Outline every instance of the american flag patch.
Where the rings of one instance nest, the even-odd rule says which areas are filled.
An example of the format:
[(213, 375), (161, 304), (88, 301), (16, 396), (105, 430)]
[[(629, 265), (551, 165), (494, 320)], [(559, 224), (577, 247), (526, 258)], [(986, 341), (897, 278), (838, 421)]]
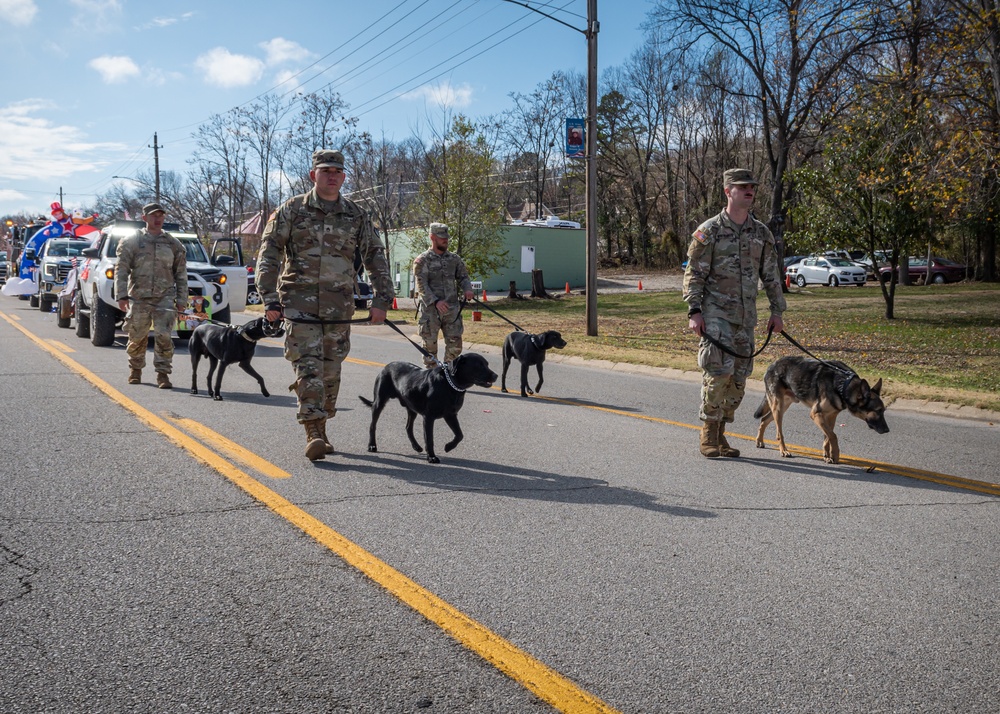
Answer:
[(693, 238), (700, 243), (703, 244), (707, 243), (708, 236), (706, 233), (700, 230), (696, 230), (693, 234)]

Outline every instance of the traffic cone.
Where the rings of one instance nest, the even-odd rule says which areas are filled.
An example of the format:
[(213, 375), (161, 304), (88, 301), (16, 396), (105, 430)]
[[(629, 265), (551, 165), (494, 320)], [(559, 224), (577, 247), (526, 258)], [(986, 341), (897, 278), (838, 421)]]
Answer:
[(785, 287), (789, 289), (790, 289), (791, 283), (791, 276), (788, 274), (786, 274), (785, 281)]
[(570, 287), (568, 281), (567, 281), (565, 285), (565, 294), (570, 294)]
[(396, 297), (394, 297), (391, 309), (396, 310), (398, 310), (398, 301)]
[(641, 280), (638, 283), (638, 290), (642, 292), (643, 288)]
[(483, 289), (482, 296), (482, 301), (484, 302), (488, 301), (486, 289)]

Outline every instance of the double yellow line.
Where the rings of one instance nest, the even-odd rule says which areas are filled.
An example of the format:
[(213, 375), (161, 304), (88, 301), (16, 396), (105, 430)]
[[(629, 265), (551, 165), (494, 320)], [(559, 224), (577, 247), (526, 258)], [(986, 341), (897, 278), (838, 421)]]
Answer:
[(264, 485), (177, 427), (188, 429), (200, 438), (215, 444), (231, 458), (272, 478), (287, 478), (289, 474), (197, 422), (176, 416), (161, 418), (135, 402), (55, 347), (22, 327), (10, 316), (0, 312), (2, 318), (72, 371), (80, 375), (152, 429), (161, 433), (201, 462), (219, 473), (276, 514), (292, 523), (464, 645), (559, 711), (574, 714), (610, 714), (617, 711), (570, 680), (455, 608), (414, 581)]

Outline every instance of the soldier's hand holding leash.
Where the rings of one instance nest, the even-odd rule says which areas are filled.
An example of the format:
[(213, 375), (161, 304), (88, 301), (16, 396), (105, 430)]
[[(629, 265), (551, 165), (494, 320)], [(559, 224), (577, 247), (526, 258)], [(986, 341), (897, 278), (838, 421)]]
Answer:
[(784, 332), (783, 318), (779, 315), (772, 315), (767, 324), (768, 333), (773, 332), (780, 334)]
[(369, 322), (374, 325), (384, 324), (386, 315), (387, 314), (385, 310), (380, 309), (372, 307), (370, 310), (370, 318)]

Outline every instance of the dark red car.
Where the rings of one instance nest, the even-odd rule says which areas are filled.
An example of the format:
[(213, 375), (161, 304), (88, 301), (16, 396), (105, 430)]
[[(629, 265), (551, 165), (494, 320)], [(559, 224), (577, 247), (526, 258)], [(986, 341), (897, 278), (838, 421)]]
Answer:
[[(938, 284), (958, 282), (966, 278), (968, 271), (967, 266), (947, 259), (935, 257), (931, 260), (930, 282)], [(927, 271), (927, 259), (910, 257), (909, 262), (909, 274), (911, 282), (915, 283), (926, 277)], [(880, 278), (884, 283), (890, 279), (890, 266), (885, 266), (880, 269)]]

